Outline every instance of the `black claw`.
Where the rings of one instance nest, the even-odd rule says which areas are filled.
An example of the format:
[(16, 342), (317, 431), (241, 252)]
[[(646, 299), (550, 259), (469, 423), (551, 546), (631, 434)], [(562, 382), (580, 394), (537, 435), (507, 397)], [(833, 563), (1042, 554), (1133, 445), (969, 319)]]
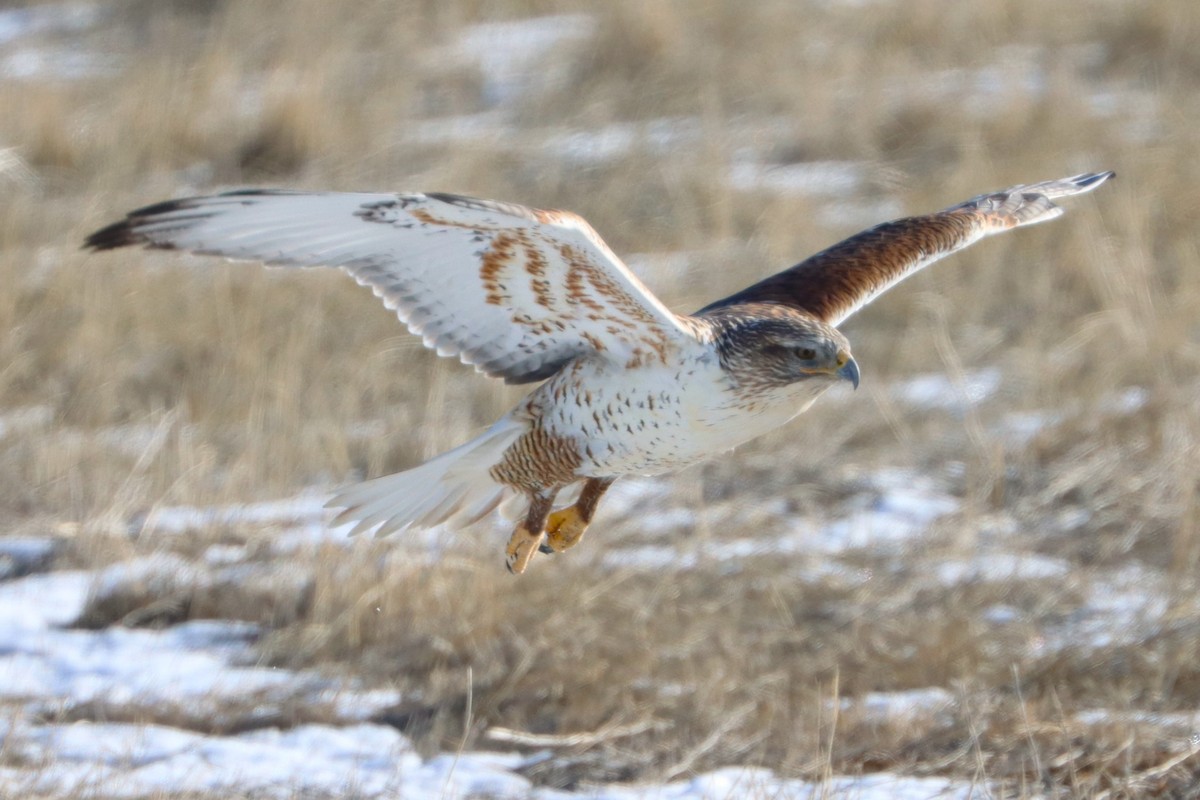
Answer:
[(543, 542), (539, 547), (539, 551), (544, 554), (551, 555), (555, 554), (557, 552), (548, 544)]

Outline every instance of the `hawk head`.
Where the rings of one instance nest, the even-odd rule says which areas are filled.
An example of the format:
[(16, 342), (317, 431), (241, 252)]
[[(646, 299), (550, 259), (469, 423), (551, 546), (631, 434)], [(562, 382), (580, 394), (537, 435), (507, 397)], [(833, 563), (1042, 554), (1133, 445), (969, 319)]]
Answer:
[(715, 344), (721, 364), (739, 388), (745, 392), (764, 391), (804, 382), (811, 388), (823, 390), (841, 380), (850, 381), (856, 389), (861, 375), (845, 336), (831, 326), (802, 311), (780, 305), (756, 303), (729, 307), (706, 314), (717, 330)]

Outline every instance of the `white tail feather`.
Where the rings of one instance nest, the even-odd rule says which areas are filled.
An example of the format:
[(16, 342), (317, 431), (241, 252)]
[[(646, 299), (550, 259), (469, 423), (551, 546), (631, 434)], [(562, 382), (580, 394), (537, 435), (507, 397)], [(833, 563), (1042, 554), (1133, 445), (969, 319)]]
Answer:
[(528, 498), (524, 495), (519, 493), (515, 493), (510, 496), (506, 497), (499, 505), (498, 511), (501, 517), (507, 521), (515, 522), (525, 517), (528, 506)]
[(354, 485), (340, 491), (327, 503), (327, 507), (343, 508), (332, 523), (358, 522), (350, 533), (354, 535), (377, 527), (376, 536), (382, 536), (409, 528), (428, 528), (447, 522), (456, 527), (463, 527), (488, 514), (513, 491), (492, 479), (488, 471), (499, 462), (507, 449), (526, 429), (524, 424), (505, 416), (479, 437), (412, 469)]

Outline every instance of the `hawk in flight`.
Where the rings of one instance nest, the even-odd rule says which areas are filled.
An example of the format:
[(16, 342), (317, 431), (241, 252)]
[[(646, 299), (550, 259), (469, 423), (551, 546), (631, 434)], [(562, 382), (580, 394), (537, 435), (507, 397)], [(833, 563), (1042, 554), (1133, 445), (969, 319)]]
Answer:
[[(345, 488), (329, 502), (358, 532), (376, 528), (378, 535), (441, 524), (459, 528), (484, 517), (508, 498), (522, 508), (506, 549), (508, 569), (523, 573), (535, 552), (562, 552), (579, 542), (607, 488), (622, 474), (657, 474), (687, 466), (773, 430), (808, 408), (822, 393), (841, 380), (858, 386), (860, 374), (848, 341), (836, 327), (881, 292), (940, 258), (991, 234), (1060, 216), (1055, 199), (1092, 190), (1114, 175), (1106, 172), (1014, 187), (968, 200), (936, 213), (885, 222), (692, 314), (672, 313), (625, 265), (582, 218), (572, 214), (447, 194), (325, 193), (255, 190), (168, 201), (138, 210), (86, 239), (93, 251), (136, 245), (297, 267), (338, 266), (375, 293), (427, 346), (513, 384), (540, 384), (482, 435), (415, 468)], [(578, 495), (570, 505), (554, 511), (556, 498), (563, 489)]]

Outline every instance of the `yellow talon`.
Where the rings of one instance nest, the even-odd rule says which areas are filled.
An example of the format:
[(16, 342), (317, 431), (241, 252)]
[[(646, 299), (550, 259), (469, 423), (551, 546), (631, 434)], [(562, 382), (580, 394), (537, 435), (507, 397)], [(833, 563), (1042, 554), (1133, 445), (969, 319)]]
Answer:
[(541, 536), (535, 536), (523, 525), (518, 525), (512, 535), (506, 548), (506, 564), (509, 571), (515, 574), (523, 574), (533, 556), (537, 551)]
[(584, 520), (575, 505), (552, 513), (547, 519), (546, 532), (546, 543), (554, 552), (562, 552), (576, 545), (581, 539), (588, 526), (588, 522)]

